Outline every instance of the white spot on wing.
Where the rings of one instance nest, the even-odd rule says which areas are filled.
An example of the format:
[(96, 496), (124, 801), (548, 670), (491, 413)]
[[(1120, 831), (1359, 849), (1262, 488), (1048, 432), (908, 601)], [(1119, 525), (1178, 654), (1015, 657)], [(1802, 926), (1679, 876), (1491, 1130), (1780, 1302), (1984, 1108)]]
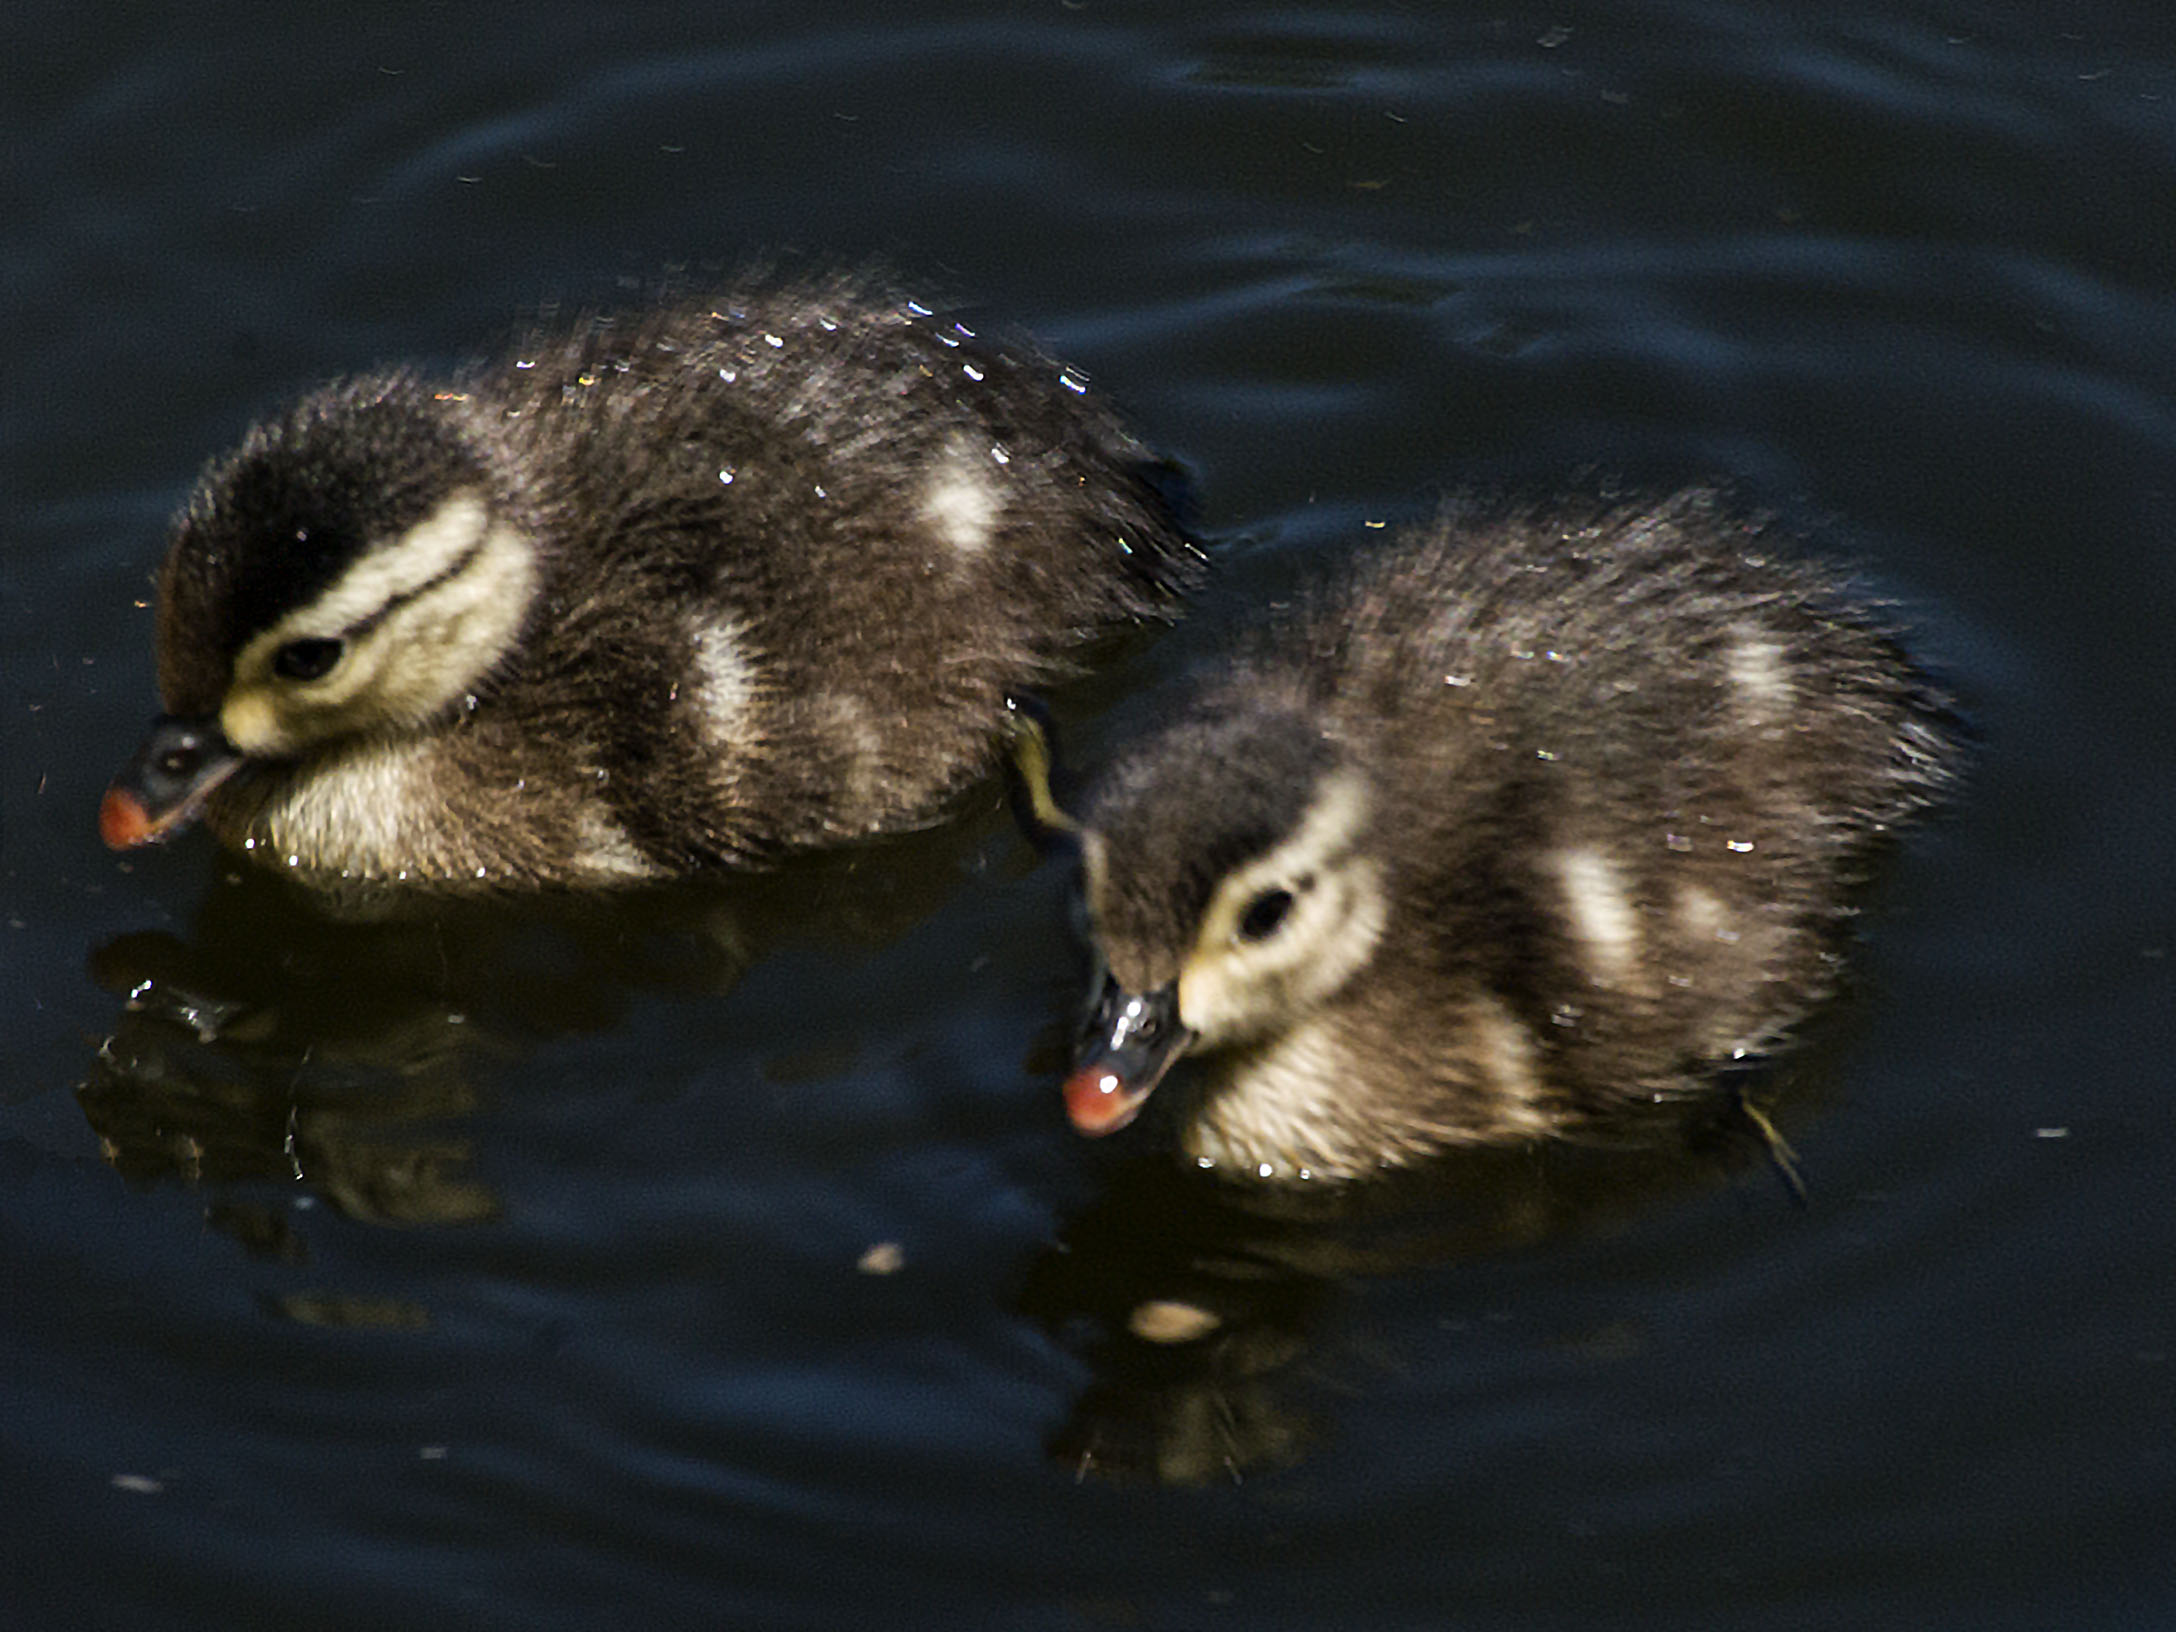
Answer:
[(1698, 885), (1687, 885), (1678, 892), (1678, 921), (1688, 936), (1696, 940), (1712, 939), (1727, 927), (1725, 908), (1719, 898), (1712, 892)]
[(1600, 984), (1620, 983), (1633, 970), (1640, 952), (1640, 933), (1636, 912), (1617, 867), (1609, 857), (1590, 847), (1561, 851), (1554, 860), (1572, 930), (1587, 954), (1590, 974)]
[(1731, 643), (1725, 658), (1727, 678), (1746, 704), (1757, 713), (1768, 714), (1786, 709), (1792, 698), (1791, 682), (1783, 648), (1773, 637), (1758, 631), (1744, 631)]
[(606, 880), (633, 880), (654, 876), (658, 870), (639, 852), (625, 831), (600, 803), (584, 802), (577, 819), (578, 850), (575, 860), (576, 870), (591, 877)]
[(882, 807), (886, 798), (886, 737), (868, 702), (847, 692), (828, 692), (809, 697), (807, 705), (811, 727), (836, 756), (840, 773), (835, 805), (843, 817), (854, 819)]
[(746, 747), (748, 718), (755, 698), (757, 680), (754, 668), (745, 647), (744, 630), (730, 619), (696, 625), (692, 637), (696, 701), (707, 734), (715, 748), (730, 754)]
[(1476, 1060), (1488, 1088), (1498, 1124), (1504, 1131), (1537, 1135), (1549, 1132), (1554, 1124), (1542, 1106), (1542, 1084), (1535, 1046), (1530, 1034), (1499, 1001), (1484, 998), (1472, 1011), (1468, 1022), (1474, 1039)]
[(954, 444), (936, 466), (922, 492), (919, 509), (922, 520), (935, 535), (961, 556), (976, 556), (988, 546), (1003, 508), (1003, 494), (992, 479), (989, 465), (963, 444)]

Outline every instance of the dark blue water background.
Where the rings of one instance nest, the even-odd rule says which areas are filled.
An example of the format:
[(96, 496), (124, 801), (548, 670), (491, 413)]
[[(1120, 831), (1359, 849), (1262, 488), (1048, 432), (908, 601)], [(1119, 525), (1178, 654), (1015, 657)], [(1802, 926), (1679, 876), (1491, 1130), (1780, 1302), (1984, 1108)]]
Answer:
[[(2176, 961), (2176, 28), (2160, 4), (1430, 4), (1264, 8), (1130, 4), (156, 5), (13, 0), (0, 24), (0, 676), (0, 1626), (55, 1627), (2132, 1628), (2176, 1622)], [(987, 790), (951, 829), (728, 888), (579, 914), (451, 914), (416, 925), (328, 924), (195, 841), (126, 861), (98, 849), (92, 809), (152, 709), (147, 575), (195, 466), (277, 397), (340, 369), (464, 356), (530, 316), (718, 276), (764, 249), (893, 264), (1082, 365), (1197, 475), (1222, 581), (1195, 625), (1065, 700), (1077, 753), (1092, 758), (1136, 693), (1312, 559), (1477, 479), (1547, 485), (1584, 466), (1661, 480), (1720, 472), (1866, 564), (1970, 697), (1986, 746), (1962, 809), (1906, 846), (1867, 923), (1860, 988), (1780, 1081), (1811, 1195), (1801, 1211), (1745, 1150), (1475, 1164), (1442, 1216), (1361, 1230), (1218, 1221), (1066, 1131), (1040, 1046), (1075, 980), (1058, 869), (1035, 864)], [(1197, 1370), (1097, 1334), (1136, 1298), (1225, 1299), (1234, 1340)], [(1178, 1489), (1075, 1479), (1082, 1452), (1207, 1479)]]

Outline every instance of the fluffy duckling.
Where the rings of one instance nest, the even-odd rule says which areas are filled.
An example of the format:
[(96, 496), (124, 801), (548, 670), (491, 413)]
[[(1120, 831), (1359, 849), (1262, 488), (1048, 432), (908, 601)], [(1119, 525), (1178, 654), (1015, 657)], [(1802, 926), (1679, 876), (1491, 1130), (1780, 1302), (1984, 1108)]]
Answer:
[(1836, 930), (1872, 840), (1935, 797), (1950, 774), (1945, 705), (1836, 577), (1778, 557), (1779, 541), (1698, 491), (1645, 507), (1597, 500), (1568, 510), (1456, 515), (1399, 536), (1269, 621), (1102, 772), (1077, 822), (1084, 907), (1101, 979), (1065, 1094), (1072, 1121), (1090, 1135), (1123, 1127), (1177, 1059), (1178, 1142), (1197, 1165), (1251, 1180), (1342, 1180), (1404, 1166), (1450, 1147), (1544, 1137), (1627, 1104), (1681, 1094), (1717, 1065), (1766, 1047), (1834, 983)]
[(1033, 351), (984, 345), (965, 327), (860, 279), (775, 286), (536, 338), (511, 355), (441, 382), (398, 371), (332, 384), (253, 428), (236, 451), (210, 464), (177, 524), (158, 585), (158, 676), (166, 714), (104, 798), (100, 831), (114, 848), (146, 842), (199, 814), (226, 844), (308, 874), (464, 888), (623, 884), (924, 823), (994, 762), (1008, 690), (1054, 676), (1082, 644), (1134, 621), (1171, 617), (1200, 560), (1176, 527), (1152, 461), (1078, 376)]

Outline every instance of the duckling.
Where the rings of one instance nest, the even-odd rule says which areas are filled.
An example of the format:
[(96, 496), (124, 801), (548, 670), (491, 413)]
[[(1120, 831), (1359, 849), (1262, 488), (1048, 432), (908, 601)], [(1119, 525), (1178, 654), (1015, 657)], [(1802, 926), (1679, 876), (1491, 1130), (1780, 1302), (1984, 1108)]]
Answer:
[(1177, 1144), (1198, 1166), (1247, 1181), (1354, 1180), (1458, 1147), (1538, 1140), (1625, 1107), (1692, 1092), (1722, 1064), (1765, 1050), (1834, 984), (1848, 895), (1879, 835), (1934, 800), (1952, 776), (1954, 745), (1946, 701), (1900, 654), (1873, 609), (1827, 570), (1785, 559), (1766, 525), (1734, 517), (1712, 491), (1686, 491), (1655, 504), (1593, 498), (1551, 509), (1467, 508), (1401, 534), (1274, 616), (1119, 753), (1091, 786), (1076, 823), (1041, 796), (1045, 820), (1078, 838), (1082, 905), (1100, 974), (1064, 1096), (1074, 1125), (1092, 1136), (1124, 1127), (1175, 1061)]
[(161, 837), (199, 814), (225, 844), (302, 874), (462, 889), (622, 885), (925, 824), (995, 763), (1007, 692), (1065, 672), (1086, 644), (1129, 625), (1174, 617), (1202, 559), (1176, 524), (1163, 471), (1077, 375), (1030, 348), (998, 348), (864, 276), (786, 282), (536, 337), (511, 354), (438, 382), (403, 369), (332, 383), (260, 423), (207, 470), (178, 520), (158, 583), (157, 669), (166, 714), (103, 799), (99, 827), (115, 849)]

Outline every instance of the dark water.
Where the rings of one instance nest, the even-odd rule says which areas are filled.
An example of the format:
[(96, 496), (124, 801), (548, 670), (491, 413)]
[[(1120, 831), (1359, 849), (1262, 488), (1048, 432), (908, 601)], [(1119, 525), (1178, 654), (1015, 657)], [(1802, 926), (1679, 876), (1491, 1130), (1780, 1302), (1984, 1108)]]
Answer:
[[(1152, 4), (161, 7), (15, 0), (1, 26), (4, 519), (0, 707), (0, 1264), (0, 1623), (9, 1627), (2128, 1628), (2176, 1622), (2176, 1126), (2169, 1099), (2176, 1010), (2176, 28), (2160, 5), (1405, 5), (1242, 12)], [(1803, 1211), (1742, 1147), (1477, 1162), (1437, 1209), (1345, 1226), (1225, 1218), (1069, 1135), (1035, 1051), (1075, 979), (1058, 877), (1012, 837), (991, 791), (951, 830), (726, 887), (577, 912), (333, 925), (194, 842), (128, 862), (97, 848), (92, 807), (151, 708), (146, 575), (193, 468), (272, 399), (325, 374), (395, 358), (453, 359), (542, 306), (604, 303), (777, 249), (893, 263), (1082, 364), (1198, 475), (1224, 586), (1194, 626), (1066, 703), (1084, 758), (1113, 730), (1107, 713), (1294, 569), (1473, 480), (1546, 483), (1589, 465), (1659, 480), (1721, 472), (1865, 562), (1969, 696), (1987, 743), (1969, 800), (1906, 847), (1868, 922), (1860, 991), (1780, 1079), (1811, 1195)], [(1104, 1319), (1163, 1295), (1214, 1305), (1231, 1323), (1212, 1355), (1131, 1343)], [(1207, 1480), (1171, 1489), (1074, 1477), (1082, 1458)]]

